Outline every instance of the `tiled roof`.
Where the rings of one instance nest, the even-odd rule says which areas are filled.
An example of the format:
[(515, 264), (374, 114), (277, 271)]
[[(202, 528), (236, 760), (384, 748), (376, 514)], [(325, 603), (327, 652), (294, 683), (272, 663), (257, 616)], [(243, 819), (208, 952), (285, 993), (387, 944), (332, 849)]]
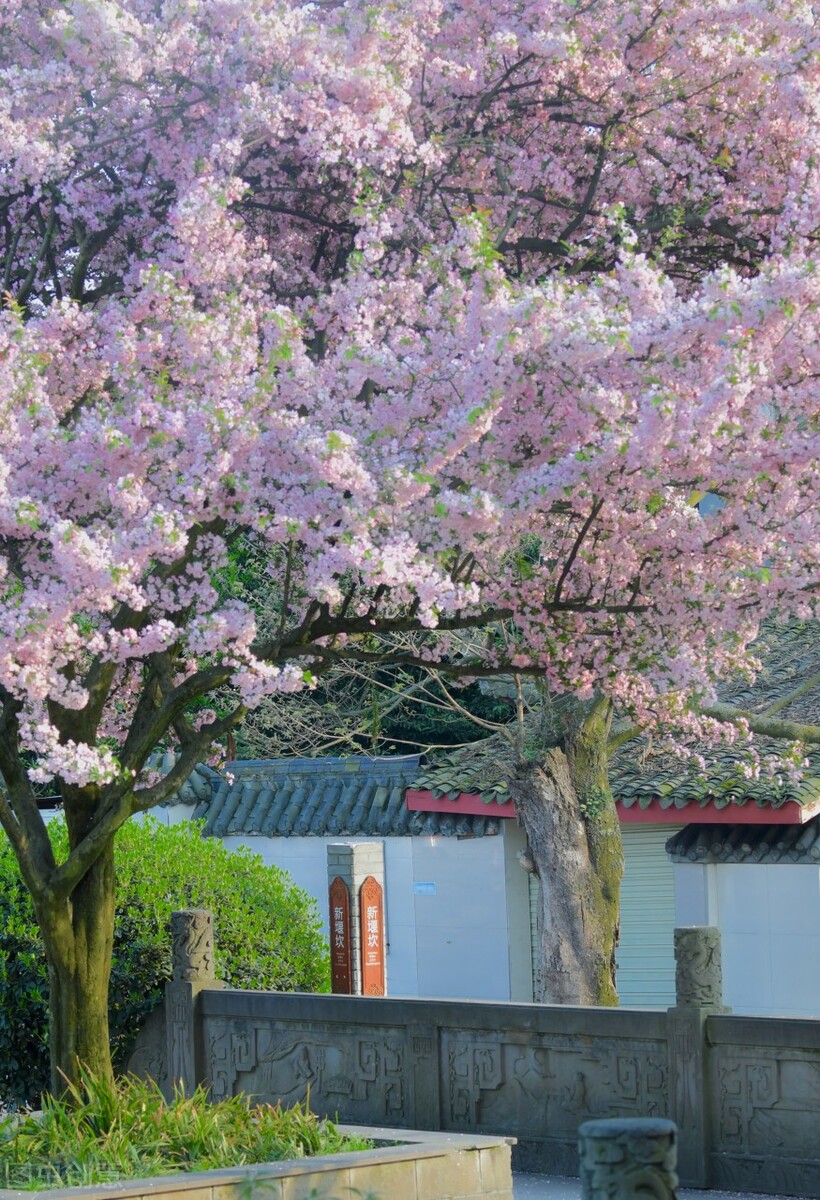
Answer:
[[(612, 759), (609, 772), (614, 794), (625, 809), (637, 805), (645, 809), (656, 798), (663, 808), (683, 808), (692, 804), (722, 808), (730, 804), (777, 808), (791, 800), (805, 806), (820, 799), (820, 746), (808, 746), (804, 757), (809, 761), (799, 781), (793, 781), (785, 771), (775, 780), (762, 773), (760, 778), (744, 779), (742, 765), (750, 762), (749, 750), (742, 744), (692, 748), (707, 761), (707, 772), (701, 773), (672, 752), (639, 740), (626, 744)], [(768, 627), (754, 647), (763, 665), (753, 684), (742, 678), (731, 680), (719, 689), (719, 699), (740, 709), (762, 714), (774, 706), (777, 718), (812, 724), (820, 724), (820, 627), (814, 622), (795, 622), (789, 625)], [(754, 740), (755, 751), (763, 758), (782, 756), (784, 743), (757, 735)], [(788, 704), (778, 707), (786, 697), (797, 692), (801, 684), (813, 681), (818, 680)]]
[[(204, 764), (198, 764), (188, 778), (169, 799), (164, 802), (163, 807), (169, 807), (177, 804), (194, 805), (209, 801), (213, 789), (222, 778), (219, 772)], [(173, 752), (166, 752), (149, 764), (163, 776), (168, 774), (177, 759)]]
[(508, 742), (493, 736), (479, 742), (440, 754), (419, 768), (412, 786), (417, 789), (429, 791), (436, 798), (446, 798), (454, 800), (463, 793), (478, 794), (487, 805), (506, 803), (509, 799), (507, 776), (510, 766), (510, 748)]
[[(691, 746), (692, 751), (706, 760), (707, 770), (703, 773), (669, 749), (642, 738), (624, 744), (610, 762), (610, 781), (615, 798), (626, 810), (635, 806), (646, 808), (657, 800), (662, 808), (684, 809), (691, 806), (724, 808), (730, 804), (777, 808), (790, 800), (806, 806), (820, 799), (820, 745), (807, 747), (802, 778), (795, 783), (786, 772), (774, 780), (764, 771), (759, 778), (745, 778), (741, 767), (751, 761), (750, 751), (742, 742), (721, 746)], [(740, 677), (719, 688), (719, 700), (761, 714), (774, 707), (778, 718), (820, 725), (820, 627), (815, 622), (794, 622), (786, 626), (771, 626), (762, 634), (754, 648), (763, 665), (753, 684)], [(487, 802), (507, 799), (505, 779), (513, 762), (509, 742), (496, 735), (439, 756), (421, 768), (414, 787), (430, 789), (434, 795), (454, 797), (465, 791), (477, 792)], [(754, 748), (762, 758), (780, 758), (785, 747), (781, 741), (755, 736)], [(573, 701), (568, 696), (551, 700), (544, 725), (560, 723), (562, 710)], [(805, 684), (810, 686), (788, 704), (781, 703)]]
[(634, 807), (647, 808), (657, 799), (661, 808), (683, 809), (691, 805), (721, 809), (729, 805), (779, 808), (787, 802), (794, 801), (803, 806), (820, 800), (820, 751), (815, 750), (805, 755), (809, 763), (800, 781), (795, 782), (785, 774), (773, 779), (764, 774), (758, 779), (745, 779), (742, 774), (742, 764), (749, 761), (748, 753), (729, 746), (706, 750), (707, 770), (705, 775), (694, 769), (687, 770), (685, 761), (679, 760), (674, 766), (654, 763), (650, 755), (644, 763), (637, 759), (624, 758), (612, 763), (610, 774), (612, 790), (620, 804), (627, 809)]
[(803, 864), (817, 866), (820, 861), (820, 818), (815, 818), (803, 825), (752, 825), (724, 826), (692, 824), (679, 831), (666, 844), (666, 849), (673, 862), (681, 863), (776, 864)]
[(230, 780), (218, 777), (211, 780), (212, 794), (199, 799), (193, 816), (205, 822), (204, 834), (215, 836), (372, 836), (433, 835), (475, 837), (498, 834), (500, 821), (492, 818), (407, 811), (404, 799), (405, 789), (413, 784), (418, 772), (418, 755), (395, 758), (372, 758), (367, 757), (259, 760), (240, 761), (229, 765)]

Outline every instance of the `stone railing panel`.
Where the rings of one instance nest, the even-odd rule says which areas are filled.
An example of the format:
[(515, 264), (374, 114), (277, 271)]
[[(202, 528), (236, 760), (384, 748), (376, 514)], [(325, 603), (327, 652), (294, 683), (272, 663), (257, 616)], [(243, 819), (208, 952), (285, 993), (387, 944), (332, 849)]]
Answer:
[[(616, 1118), (671, 1119), (678, 1127), (678, 1172), (683, 1186), (802, 1195), (820, 1200), (820, 1146), (815, 1136), (820, 1096), (820, 1021), (731, 1017), (722, 1006), (719, 933), (710, 927), (676, 930), (677, 1004), (667, 1011), (231, 991), (213, 981), (208, 931), (198, 912), (178, 915), (174, 979), (167, 986), (167, 1075), (188, 1087), (201, 1080), (216, 1099), (241, 1092), (263, 1101), (291, 1103), (309, 1098), (312, 1110), (350, 1123), (518, 1138), (514, 1159), (519, 1169), (566, 1175), (577, 1173), (576, 1133), (581, 1123)], [(159, 1038), (138, 1044), (132, 1061), (159, 1067)]]
[(664, 1014), (632, 1011), (548, 1008), (534, 1005), (476, 1004), (455, 1001), (371, 1000), (343, 996), (321, 997), (224, 991), (200, 996), (207, 1076), (215, 1098), (241, 1091), (261, 1099), (291, 1103), (309, 1094), (313, 1110), (347, 1121), (469, 1132), (495, 1131), (517, 1137), (516, 1163), (524, 1169), (574, 1173), (577, 1168), (576, 1137), (579, 1122), (601, 1116), (665, 1116), (668, 1087)]
[(713, 1186), (820, 1197), (820, 1140), (817, 1135), (820, 1100), (820, 1021), (770, 1018), (710, 1017), (707, 1026), (710, 1057), (709, 1089), (714, 1098), (714, 1122), (710, 1160), (710, 1179)]

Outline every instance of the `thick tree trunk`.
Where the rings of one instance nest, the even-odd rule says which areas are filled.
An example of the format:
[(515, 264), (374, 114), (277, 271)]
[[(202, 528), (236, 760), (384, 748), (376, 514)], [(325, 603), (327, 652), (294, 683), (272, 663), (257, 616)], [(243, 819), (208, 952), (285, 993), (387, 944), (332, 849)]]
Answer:
[(65, 1090), (66, 1082), (77, 1082), (80, 1067), (85, 1067), (97, 1075), (112, 1077), (108, 1016), (108, 989), (113, 941), (115, 896), (112, 842), (87, 873), (66, 903), (38, 914), (46, 951), (50, 987), (49, 1026), (52, 1093), (57, 1094)]
[(549, 749), (538, 763), (521, 763), (509, 785), (518, 815), (528, 838), (535, 872), (539, 879), (538, 926), (539, 963), (536, 970), (535, 993), (539, 1002), (561, 1004), (616, 1005), (615, 958), (619, 927), (619, 895), (624, 863), (616, 808), (608, 783), (606, 744), (609, 722), (606, 716), (595, 712), (567, 737), (564, 749)]

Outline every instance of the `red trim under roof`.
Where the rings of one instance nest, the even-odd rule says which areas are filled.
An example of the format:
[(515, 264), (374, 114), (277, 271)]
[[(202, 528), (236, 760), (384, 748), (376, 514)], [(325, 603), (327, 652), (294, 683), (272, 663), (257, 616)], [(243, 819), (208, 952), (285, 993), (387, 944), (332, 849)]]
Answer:
[(408, 810), (442, 813), (475, 815), (489, 817), (511, 818), (516, 816), (514, 803), (509, 798), (502, 805), (494, 801), (485, 803), (479, 794), (462, 792), (454, 800), (447, 797), (436, 797), (428, 790), (417, 790), (408, 788), (405, 793), (405, 802)]
[(779, 807), (759, 807), (754, 801), (741, 806), (731, 803), (719, 809), (713, 803), (703, 806), (691, 802), (681, 809), (673, 806), (662, 808), (659, 800), (654, 799), (646, 809), (637, 804), (629, 808), (617, 804), (620, 824), (639, 824), (643, 823), (662, 824), (767, 825), (800, 825), (811, 819), (819, 811), (818, 806), (805, 807), (789, 800)]
[[(809, 806), (802, 806), (793, 801), (788, 801), (780, 807), (760, 807), (752, 802), (743, 806), (731, 804), (719, 809), (712, 804), (702, 806), (691, 802), (681, 809), (673, 806), (661, 807), (659, 799), (654, 799), (645, 809), (637, 804), (627, 808), (618, 803), (619, 820), (623, 824), (654, 824), (781, 825), (804, 824), (820, 812), (820, 800)], [(479, 794), (462, 792), (454, 799), (433, 796), (430, 791), (407, 788), (405, 795), (407, 810), (504, 818), (515, 818), (515, 808), (511, 798), (500, 804), (494, 801), (485, 804)]]

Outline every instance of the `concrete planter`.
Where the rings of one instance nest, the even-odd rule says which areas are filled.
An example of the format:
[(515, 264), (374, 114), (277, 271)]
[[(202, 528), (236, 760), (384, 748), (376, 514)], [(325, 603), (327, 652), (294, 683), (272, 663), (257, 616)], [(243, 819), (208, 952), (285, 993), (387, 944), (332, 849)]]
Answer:
[(513, 1200), (510, 1158), (511, 1139), (424, 1132), (342, 1125), (342, 1131), (370, 1138), (379, 1144), (371, 1150), (194, 1173), (188, 1172), (146, 1179), (34, 1192), (0, 1189), (0, 1200), (371, 1200)]

